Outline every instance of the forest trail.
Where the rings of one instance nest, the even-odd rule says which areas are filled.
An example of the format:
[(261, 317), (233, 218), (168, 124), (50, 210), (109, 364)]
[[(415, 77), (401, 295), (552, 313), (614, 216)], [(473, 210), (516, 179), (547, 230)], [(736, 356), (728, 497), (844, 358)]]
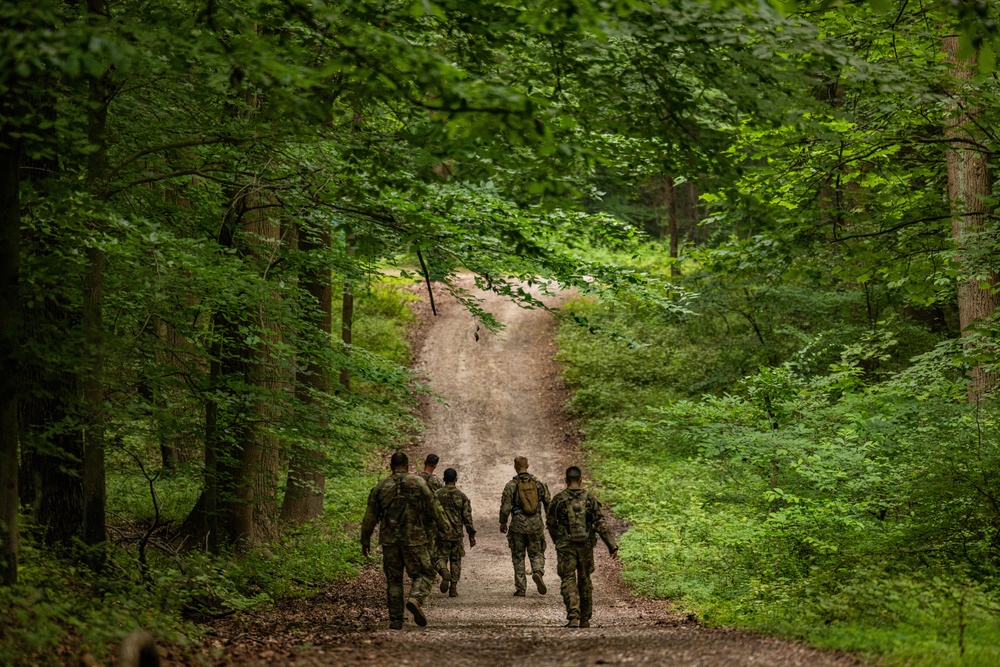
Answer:
[[(554, 549), (550, 543), (546, 552), (547, 595), (538, 595), (529, 577), (527, 597), (515, 599), (511, 561), (505, 537), (499, 533), (497, 516), (501, 491), (513, 474), (512, 458), (519, 453), (528, 457), (531, 471), (548, 484), (553, 494), (563, 488), (562, 471), (577, 460), (574, 426), (563, 410), (566, 395), (554, 360), (554, 319), (545, 311), (524, 309), (494, 295), (480, 294), (485, 308), (507, 327), (499, 338), (479, 329), (472, 317), (443, 291), (437, 292), (438, 316), (429, 318), (416, 366), (444, 402), (428, 401), (425, 407), (426, 429), (416, 456), (432, 452), (440, 455), (439, 476), (449, 466), (459, 470), (459, 486), (472, 500), (478, 545), (467, 549), (458, 598), (449, 598), (434, 588), (425, 605), (428, 627), (418, 629), (407, 612), (404, 631), (388, 631), (381, 571), (371, 570), (347, 587), (292, 606), (291, 620), (281, 620), (282, 611), (224, 643), (231, 650), (247, 639), (257, 645), (236, 662), (247, 664), (349, 665), (506, 666), (658, 665), (709, 666), (721, 665), (825, 666), (857, 664), (851, 657), (823, 652), (793, 643), (735, 630), (708, 629), (667, 610), (662, 602), (633, 598), (621, 582), (617, 563), (610, 559), (603, 544), (598, 543), (593, 626), (588, 629), (566, 629)], [(355, 627), (335, 629), (348, 614)], [(471, 279), (463, 286), (475, 292)]]

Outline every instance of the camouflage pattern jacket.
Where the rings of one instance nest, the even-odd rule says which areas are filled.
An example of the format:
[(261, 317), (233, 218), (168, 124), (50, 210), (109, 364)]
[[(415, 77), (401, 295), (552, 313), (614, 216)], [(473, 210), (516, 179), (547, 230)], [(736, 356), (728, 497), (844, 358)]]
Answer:
[[(505, 525), (510, 517), (508, 532), (523, 534), (535, 534), (544, 532), (543, 518), (544, 508), (548, 508), (551, 498), (548, 490), (543, 481), (526, 472), (517, 475), (507, 483), (503, 491), (499, 516), (499, 522)], [(539, 507), (537, 512), (531, 516), (523, 514), (518, 496), (518, 480), (527, 481), (532, 479), (536, 481), (538, 488)]]
[(422, 477), (432, 491), (436, 493), (439, 489), (443, 488), (444, 485), (439, 477), (434, 472), (421, 471), (417, 473), (420, 477)]
[(379, 525), (379, 544), (384, 545), (419, 546), (429, 544), (428, 530), (436, 526), (443, 534), (452, 531), (449, 522), (436, 498), (426, 483), (420, 476), (402, 472), (393, 472), (390, 476), (379, 482), (369, 494), (366, 512), (362, 523), (361, 536), (362, 545), (369, 545), (374, 528)]
[(547, 515), (547, 527), (556, 549), (575, 545), (568, 537), (569, 525), (568, 513), (566, 508), (567, 502), (581, 495), (585, 495), (586, 513), (586, 525), (589, 536), (588, 544), (592, 547), (596, 545), (596, 538), (598, 534), (611, 551), (617, 549), (616, 540), (606, 523), (601, 504), (593, 493), (583, 488), (566, 488), (555, 496), (548, 506)]
[(456, 535), (455, 540), (445, 540), (449, 541), (456, 541), (461, 539), (461, 531), (464, 526), (469, 538), (474, 538), (476, 533), (472, 517), (471, 501), (464, 493), (455, 486), (446, 486), (436, 491), (436, 495), (449, 520)]

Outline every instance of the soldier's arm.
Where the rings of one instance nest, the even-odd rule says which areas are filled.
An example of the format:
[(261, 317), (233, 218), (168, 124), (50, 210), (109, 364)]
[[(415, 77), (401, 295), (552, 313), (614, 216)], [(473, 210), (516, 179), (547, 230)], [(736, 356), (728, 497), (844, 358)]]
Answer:
[(472, 514), (471, 501), (463, 492), (462, 497), (464, 501), (462, 515), (462, 520), (469, 538), (474, 539), (476, 531), (474, 526)]
[(547, 486), (543, 483), (539, 481), (540, 491), (539, 498), (540, 502), (544, 505), (547, 510), (551, 502), (551, 496)]
[(370, 547), (370, 542), (373, 531), (379, 520), (378, 501), (378, 497), (376, 493), (377, 487), (371, 490), (368, 498), (366, 511), (362, 522), (361, 531), (361, 544), (365, 551)]
[(546, 517), (546, 527), (553, 542), (557, 542), (558, 538), (557, 531), (558, 533), (557, 517), (559, 502), (547, 502)]
[(606, 545), (610, 553), (613, 555), (617, 552), (618, 548), (615, 538), (606, 521), (601, 503), (593, 495), (589, 495), (590, 499), (592, 518), (592, 524), (593, 528), (598, 534)]
[(499, 515), (499, 521), (500, 525), (506, 525), (511, 513), (513, 505), (513, 487), (512, 483), (508, 482), (503, 491), (501, 505)]

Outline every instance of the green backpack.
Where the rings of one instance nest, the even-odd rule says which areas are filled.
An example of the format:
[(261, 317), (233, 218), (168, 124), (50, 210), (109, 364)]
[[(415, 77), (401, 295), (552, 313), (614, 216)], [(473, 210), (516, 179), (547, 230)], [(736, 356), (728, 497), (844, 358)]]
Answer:
[(447, 518), (455, 531), (460, 532), (463, 525), (462, 512), (458, 502), (458, 493), (450, 492), (452, 493), (439, 493), (437, 497), (444, 511)]
[(407, 506), (407, 504), (402, 492), (402, 478), (396, 478), (391, 497), (384, 504), (384, 513), (387, 526), (394, 529), (399, 527), (403, 520)]
[(587, 521), (587, 501), (588, 497), (586, 493), (581, 493), (570, 497), (565, 503), (566, 512), (567, 536), (570, 542), (577, 543), (585, 543), (590, 541), (590, 531)]
[(525, 481), (518, 479), (517, 483), (519, 504), (524, 515), (531, 516), (537, 513), (539, 505), (539, 500), (538, 485), (536, 480), (532, 479)]

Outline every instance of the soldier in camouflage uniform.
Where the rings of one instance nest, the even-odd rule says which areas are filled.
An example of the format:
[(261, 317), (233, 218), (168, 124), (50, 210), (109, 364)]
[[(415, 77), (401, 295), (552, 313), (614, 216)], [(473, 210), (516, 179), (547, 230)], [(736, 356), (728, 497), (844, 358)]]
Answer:
[[(542, 517), (542, 506), (548, 507), (550, 500), (549, 491), (543, 482), (527, 472), (528, 462), (524, 456), (514, 458), (515, 476), (505, 487), (502, 496), (499, 520), (501, 533), (507, 534), (509, 546), (511, 550), (515, 584), (515, 596), (524, 596), (526, 589), (526, 577), (524, 561), (526, 552), (532, 568), (532, 578), (540, 594), (545, 594), (547, 590), (543, 580), (545, 560), (544, 555), (546, 547)], [(534, 513), (525, 512), (521, 496), (523, 486), (533, 490), (537, 495)], [(510, 517), (510, 526), (506, 525)]]
[(418, 473), (424, 480), (430, 488), (432, 492), (436, 492), (444, 486), (441, 480), (434, 472), (438, 464), (440, 459), (438, 455), (431, 453), (426, 456), (424, 463), (424, 469)]
[(427, 621), (422, 609), (422, 604), (432, 585), (434, 578), (432, 555), (428, 550), (427, 526), (436, 525), (448, 538), (453, 535), (449, 522), (431, 490), (420, 476), (410, 474), (408, 458), (405, 453), (399, 452), (392, 455), (390, 466), (393, 474), (378, 483), (370, 493), (361, 531), (362, 555), (369, 556), (371, 535), (379, 524), (379, 540), (383, 554), (383, 566), (387, 581), (387, 594), (391, 629), (401, 629), (403, 624), (403, 573), (405, 569), (413, 580), (406, 605), (418, 626), (425, 626)]
[(594, 552), (597, 534), (604, 541), (612, 557), (616, 556), (618, 548), (613, 535), (606, 525), (601, 505), (594, 495), (581, 487), (582, 474), (578, 467), (574, 466), (566, 470), (567, 488), (556, 495), (548, 506), (547, 517), (547, 526), (557, 552), (557, 571), (561, 580), (561, 591), (567, 611), (568, 627), (589, 627), (593, 609), (593, 588), (590, 576), (594, 570)]
[(445, 486), (437, 491), (436, 495), (458, 539), (438, 538), (438, 569), (444, 571), (450, 566), (450, 582), (443, 579), (440, 586), (441, 593), (448, 592), (449, 597), (457, 597), (457, 584), (461, 576), (461, 559), (465, 554), (462, 533), (463, 525), (468, 535), (470, 547), (476, 546), (475, 533), (470, 499), (456, 486), (457, 478), (457, 471), (449, 467), (444, 473)]
[[(433, 493), (435, 493), (444, 486), (441, 480), (434, 472), (440, 460), (439, 456), (433, 453), (429, 453), (425, 458), (424, 465), (424, 469), (416, 474), (423, 478)], [(447, 579), (438, 566), (437, 558), (438, 540), (439, 539), (436, 528), (431, 525), (428, 529), (429, 550), (432, 556), (435, 560), (434, 566), (438, 573), (441, 574), (443, 583)]]

